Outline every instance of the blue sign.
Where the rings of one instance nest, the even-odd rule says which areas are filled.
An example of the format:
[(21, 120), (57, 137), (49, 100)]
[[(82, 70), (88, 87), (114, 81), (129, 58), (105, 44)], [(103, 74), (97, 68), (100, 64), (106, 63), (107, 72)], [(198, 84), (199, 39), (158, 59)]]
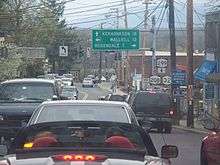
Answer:
[(206, 84), (205, 87), (205, 99), (214, 99), (214, 84)]
[(211, 61), (205, 60), (196, 71), (195, 74), (194, 73), (196, 79), (201, 81), (205, 81), (206, 78), (209, 74), (214, 72), (216, 68), (217, 63), (215, 62), (217, 61)]
[(176, 71), (172, 73), (172, 85), (175, 85), (182, 86), (187, 84), (187, 75), (186, 71), (182, 70), (176, 70)]

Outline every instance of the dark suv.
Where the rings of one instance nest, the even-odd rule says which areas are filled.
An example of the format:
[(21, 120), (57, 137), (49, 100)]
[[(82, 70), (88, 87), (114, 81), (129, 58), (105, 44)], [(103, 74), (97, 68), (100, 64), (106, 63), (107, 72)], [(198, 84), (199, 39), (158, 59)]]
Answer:
[(20, 127), (25, 126), (32, 114), (35, 108), (44, 101), (48, 100), (59, 99), (58, 87), (56, 85), (55, 81), (50, 80), (32, 79), (16, 79), (18, 80), (13, 80), (2, 82), (0, 85), (0, 134), (1, 140), (1, 143), (8, 141), (13, 138)]
[(172, 118), (174, 114), (174, 112), (172, 108), (172, 105), (170, 96), (166, 93), (152, 92), (142, 91), (131, 95), (128, 101), (135, 113), (139, 121), (148, 121), (152, 122), (152, 127), (158, 129), (159, 132), (163, 132), (164, 129), (166, 133), (171, 133), (172, 127)]

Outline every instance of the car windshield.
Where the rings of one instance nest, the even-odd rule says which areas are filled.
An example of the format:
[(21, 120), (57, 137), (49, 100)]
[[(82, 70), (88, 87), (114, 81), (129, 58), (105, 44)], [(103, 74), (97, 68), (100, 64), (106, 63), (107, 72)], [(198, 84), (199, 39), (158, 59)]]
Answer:
[(117, 122), (128, 123), (129, 121), (125, 108), (120, 106), (94, 105), (73, 105), (75, 106), (67, 105), (49, 105), (51, 106), (46, 106), (40, 111), (38, 116), (36, 120), (36, 123), (48, 122), (59, 121), (109, 121), (113, 121)]
[(48, 83), (10, 83), (6, 84), (2, 84), (0, 87), (0, 100), (17, 101), (25, 101), (29, 100), (36, 101), (40, 101), (52, 99), (52, 98), (54, 94), (54, 90), (53, 85), (52, 85)]
[[(65, 123), (63, 122), (56, 122), (58, 123), (36, 125), (32, 127), (27, 128), (21, 135), (17, 137), (16, 142), (17, 140), (17, 148), (26, 149), (38, 149), (36, 148), (46, 149), (55, 147), (66, 148), (79, 148), (84, 149), (89, 148), (104, 149), (108, 148), (111, 149), (134, 150), (139, 151), (137, 150), (147, 151), (147, 147), (144, 142), (141, 132), (135, 127), (131, 125), (124, 124), (103, 122), (102, 124), (97, 124), (97, 122), (83, 122), (76, 124), (76, 122)], [(31, 148), (26, 148), (26, 144), (31, 144)], [(47, 141), (43, 140), (47, 138)]]

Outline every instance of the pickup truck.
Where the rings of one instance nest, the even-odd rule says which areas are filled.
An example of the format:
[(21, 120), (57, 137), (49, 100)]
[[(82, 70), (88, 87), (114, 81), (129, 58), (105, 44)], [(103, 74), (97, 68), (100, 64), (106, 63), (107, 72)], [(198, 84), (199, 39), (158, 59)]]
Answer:
[(18, 130), (22, 127), (26, 125), (33, 112), (38, 105), (45, 101), (52, 100), (56, 100), (60, 99), (58, 88), (54, 80), (34, 79), (18, 79), (14, 80), (11, 80), (0, 83), (0, 130), (1, 144), (8, 144), (15, 136)]

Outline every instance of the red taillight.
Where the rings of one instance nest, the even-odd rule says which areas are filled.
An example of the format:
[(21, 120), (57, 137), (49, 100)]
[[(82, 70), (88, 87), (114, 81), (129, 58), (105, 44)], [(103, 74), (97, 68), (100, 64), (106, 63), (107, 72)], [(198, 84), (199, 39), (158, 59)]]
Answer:
[(65, 155), (58, 155), (52, 156), (52, 159), (55, 161), (104, 161), (108, 158), (106, 156), (100, 155), (92, 155), (76, 154), (67, 154)]
[(170, 110), (169, 114), (172, 115), (174, 115), (174, 111)]

